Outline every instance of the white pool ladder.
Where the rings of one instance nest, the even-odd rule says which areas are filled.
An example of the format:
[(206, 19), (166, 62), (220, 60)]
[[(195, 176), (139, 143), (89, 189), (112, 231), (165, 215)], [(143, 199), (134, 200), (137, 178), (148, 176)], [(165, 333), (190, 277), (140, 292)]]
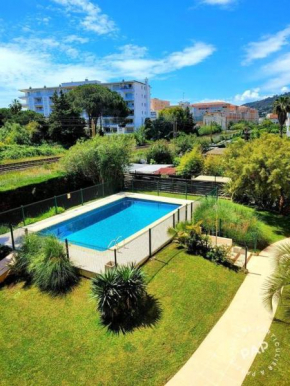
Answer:
[(113, 245), (117, 245), (118, 243), (118, 241), (121, 237), (122, 239), (122, 236), (118, 236), (118, 237), (112, 240), (111, 241), (108, 246), (107, 249), (111, 249), (109, 248)]

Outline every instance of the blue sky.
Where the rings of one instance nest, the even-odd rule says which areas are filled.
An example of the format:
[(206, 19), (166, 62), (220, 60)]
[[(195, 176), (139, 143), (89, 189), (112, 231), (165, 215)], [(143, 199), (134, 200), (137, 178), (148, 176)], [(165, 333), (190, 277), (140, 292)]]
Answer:
[(276, 3), (269, 0), (151, 0), (144, 1), (126, 0), (14, 0), (0, 2), (0, 107), (7, 106), (12, 99), (20, 95), (18, 89), (23, 87), (52, 86), (62, 82), (82, 80), (86, 78), (107, 81), (136, 79), (143, 80), (148, 76), (152, 89), (152, 97), (167, 99), (174, 103), (184, 99), (193, 102), (208, 100), (225, 100), (240, 104), (290, 90), (290, 0), (280, 0)]

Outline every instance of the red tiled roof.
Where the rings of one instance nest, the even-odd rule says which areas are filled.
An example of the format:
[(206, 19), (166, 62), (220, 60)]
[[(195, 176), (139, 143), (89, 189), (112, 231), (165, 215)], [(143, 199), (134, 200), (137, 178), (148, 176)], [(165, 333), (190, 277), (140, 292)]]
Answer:
[(169, 167), (165, 168), (161, 168), (153, 173), (159, 175), (161, 174), (162, 175), (175, 175), (176, 173), (176, 169), (173, 167)]

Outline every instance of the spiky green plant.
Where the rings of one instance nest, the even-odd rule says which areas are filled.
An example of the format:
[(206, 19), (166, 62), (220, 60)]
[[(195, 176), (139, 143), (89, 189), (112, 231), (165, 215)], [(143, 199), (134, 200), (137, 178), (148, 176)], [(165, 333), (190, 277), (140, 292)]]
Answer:
[(123, 319), (128, 317), (132, 317), (134, 313), (138, 312), (139, 306), (146, 292), (145, 278), (143, 272), (139, 267), (134, 267), (132, 264), (127, 266), (121, 266), (101, 274), (92, 279), (92, 295), (97, 301), (97, 307), (103, 318), (107, 320)]
[(201, 221), (197, 222), (198, 223), (193, 224), (187, 221), (176, 224), (176, 227), (168, 229), (168, 234), (173, 236), (175, 242), (176, 242), (182, 247), (187, 249), (188, 253), (192, 253), (204, 256), (208, 250), (210, 246), (210, 242), (208, 237), (202, 234)]
[(13, 261), (10, 264), (10, 274), (14, 275), (17, 279), (23, 279), (27, 280), (32, 278), (32, 268), (31, 263), (35, 255), (41, 250), (42, 244), (42, 239), (35, 234), (30, 234), (24, 237), (22, 246), (19, 253), (15, 254)]
[(277, 247), (275, 258), (275, 269), (273, 273), (267, 280), (265, 284), (264, 291), (264, 303), (266, 307), (272, 311), (275, 303), (281, 300), (283, 293), (285, 289), (286, 295), (283, 299), (283, 306), (285, 310), (286, 315), (290, 318), (290, 299), (288, 295), (289, 294), (288, 290), (290, 289), (290, 242), (285, 242)]
[(63, 245), (54, 237), (48, 237), (43, 239), (43, 246), (39, 256), (32, 261), (30, 265), (30, 269), (33, 274), (33, 281), (40, 289), (55, 295), (66, 292), (76, 285), (79, 279), (76, 268), (71, 263), (67, 257)]

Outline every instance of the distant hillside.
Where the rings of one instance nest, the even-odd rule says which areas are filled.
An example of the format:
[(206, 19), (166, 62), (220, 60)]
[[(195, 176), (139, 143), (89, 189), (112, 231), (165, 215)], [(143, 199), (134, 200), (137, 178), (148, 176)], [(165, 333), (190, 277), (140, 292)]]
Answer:
[[(243, 105), (245, 106), (257, 109), (259, 111), (259, 115), (262, 117), (269, 113), (271, 113), (273, 109), (273, 105), (275, 100), (281, 95), (274, 95), (276, 96), (265, 98), (267, 99), (259, 100), (261, 101), (251, 102)], [(283, 96), (289, 96), (290, 98), (290, 92), (283, 94), (282, 95)]]

